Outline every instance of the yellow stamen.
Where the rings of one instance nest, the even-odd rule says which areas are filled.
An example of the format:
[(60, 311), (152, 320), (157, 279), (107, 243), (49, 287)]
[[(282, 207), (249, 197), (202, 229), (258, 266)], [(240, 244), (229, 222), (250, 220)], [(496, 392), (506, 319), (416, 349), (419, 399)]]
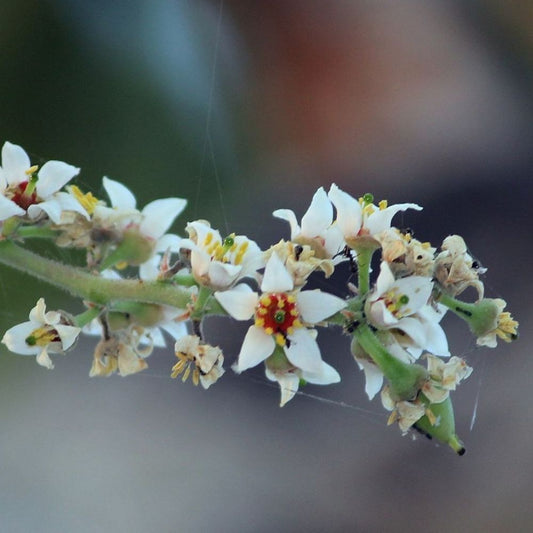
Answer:
[(381, 200), (378, 205), (380, 210), (382, 210), (386, 209), (388, 205), (388, 201), (386, 200)]
[(26, 175), (31, 176), (38, 170), (39, 166), (38, 165), (34, 165), (25, 171), (25, 173)]
[(86, 210), (88, 214), (92, 215), (99, 201), (91, 192), (83, 193), (80, 188), (75, 185), (71, 185), (66, 188), (76, 199), (82, 206)]
[(285, 337), (280, 333), (276, 333), (275, 338), (276, 343), (281, 346), (285, 346), (286, 342)]

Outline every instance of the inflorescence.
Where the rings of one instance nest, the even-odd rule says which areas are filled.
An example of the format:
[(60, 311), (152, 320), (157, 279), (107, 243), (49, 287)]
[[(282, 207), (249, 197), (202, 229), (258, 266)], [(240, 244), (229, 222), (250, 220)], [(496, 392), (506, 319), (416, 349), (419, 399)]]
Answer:
[[(356, 199), (333, 184), (327, 192), (320, 186), (300, 224), (292, 210), (278, 209), (272, 214), (290, 223), (290, 240), (282, 240), (265, 251), (245, 236), (232, 234), (224, 237), (204, 219), (186, 224), (187, 238), (166, 232), (187, 204), (183, 198), (161, 198), (138, 210), (134, 194), (122, 183), (103, 177), (108, 202), (67, 183), (79, 173), (78, 167), (52, 160), (37, 168), (19, 145), (4, 143), (0, 171), (0, 262), (71, 292), (82, 300), (85, 310), (76, 316), (64, 311), (46, 311), (45, 299), (39, 298), (27, 322), (11, 327), (1, 340), (12, 353), (36, 356), (37, 363), (52, 370), (51, 355), (72, 350), (80, 334), (98, 335), (90, 376), (128, 375), (142, 371), (154, 347), (164, 347), (172, 336), (177, 360), (169, 374), (208, 388), (224, 375), (224, 356), (220, 348), (209, 344), (204, 337), (202, 323), (206, 316), (217, 314), (251, 322), (232, 370), (240, 373), (263, 362), (267, 378), (279, 384), (283, 407), (305, 383), (325, 385), (341, 381), (338, 371), (323, 360), (317, 340), (319, 327), (335, 326), (351, 339), (351, 353), (366, 379), (365, 391), (371, 400), (379, 391), (384, 408), (390, 411), (389, 423), (397, 422), (404, 433), (414, 429), (449, 445), (460, 455), (465, 449), (456, 435), (450, 392), (473, 371), (463, 359), (451, 355), (441, 320), (449, 310), (467, 323), (478, 345), (496, 347), (498, 339), (509, 342), (516, 338), (518, 324), (505, 309), (505, 300), (485, 298), (481, 276), (485, 271), (472, 256), (460, 235), (449, 235), (438, 248), (414, 238), (412, 232), (390, 225), (397, 212), (423, 209), (412, 202), (389, 206), (385, 200), (375, 204), (371, 193)], [(56, 246), (84, 250), (85, 267), (53, 261), (25, 248), (26, 241), (37, 238), (46, 239)], [(357, 284), (349, 283), (344, 298), (319, 290), (304, 289), (311, 274), (317, 271), (328, 278), (338, 267), (357, 277)], [(377, 251), (380, 255), (380, 269), (375, 279), (371, 278), (370, 262)], [(458, 298), (468, 287), (474, 289), (477, 299), (469, 303)]]

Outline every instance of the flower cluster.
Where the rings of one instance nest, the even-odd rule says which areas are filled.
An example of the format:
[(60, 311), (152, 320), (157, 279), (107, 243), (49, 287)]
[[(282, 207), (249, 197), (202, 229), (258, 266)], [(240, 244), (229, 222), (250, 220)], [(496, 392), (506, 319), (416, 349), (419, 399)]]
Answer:
[[(320, 328), (334, 326), (351, 338), (351, 353), (365, 376), (365, 389), (370, 400), (380, 391), (383, 406), (392, 412), (388, 423), (397, 422), (404, 433), (413, 428), (446, 443), (460, 454), (465, 450), (456, 435), (450, 392), (473, 371), (462, 358), (451, 356), (442, 320), (448, 310), (465, 321), (480, 345), (495, 347), (498, 339), (508, 342), (516, 338), (518, 324), (506, 310), (504, 300), (484, 298), (484, 287), (480, 276), (486, 271), (469, 253), (464, 240), (458, 235), (448, 236), (439, 247), (415, 239), (411, 231), (392, 226), (393, 217), (401, 211), (423, 209), (415, 203), (388, 205), (387, 201), (376, 202), (370, 193), (356, 199), (333, 183), (328, 192), (320, 186), (300, 222), (292, 209), (277, 209), (272, 215), (290, 223), (290, 237), (262, 250), (254, 240), (234, 233), (224, 236), (203, 219), (186, 223), (186, 237), (166, 232), (187, 206), (184, 198), (160, 198), (139, 209), (134, 195), (125, 185), (105, 177), (102, 182), (108, 201), (68, 183), (80, 170), (66, 163), (51, 160), (38, 169), (19, 145), (4, 143), (0, 171), (0, 262), (38, 277), (79, 297), (86, 309), (75, 317), (63, 311), (47, 311), (42, 297), (30, 313), (28, 321), (8, 329), (1, 340), (11, 352), (36, 356), (38, 364), (54, 368), (49, 355), (71, 350), (80, 334), (99, 335), (90, 372), (90, 376), (128, 375), (142, 371), (153, 348), (165, 346), (171, 336), (177, 360), (170, 373), (208, 389), (224, 375), (224, 356), (221, 348), (208, 344), (203, 333), (204, 319), (214, 313), (250, 323), (232, 368), (239, 374), (262, 364), (267, 378), (280, 384), (281, 407), (291, 400), (305, 383), (324, 385), (340, 382), (339, 372), (324, 360), (318, 338)], [(45, 238), (58, 247), (84, 249), (86, 261), (83, 267), (48, 259), (24, 247), (28, 239)], [(358, 278), (334, 295), (311, 287), (312, 275), (330, 276), (343, 268), (347, 279)], [(370, 267), (374, 254), (380, 252), (379, 272), (372, 277)], [(473, 303), (457, 299), (471, 287), (477, 298)]]

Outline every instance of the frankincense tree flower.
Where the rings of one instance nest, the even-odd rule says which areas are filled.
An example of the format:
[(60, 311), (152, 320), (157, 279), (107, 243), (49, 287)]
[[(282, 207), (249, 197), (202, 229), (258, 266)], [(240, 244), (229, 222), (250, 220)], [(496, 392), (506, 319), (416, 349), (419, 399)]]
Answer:
[(409, 209), (421, 210), (421, 207), (413, 203), (405, 203), (388, 206), (387, 201), (381, 201), (377, 206), (373, 204), (373, 195), (367, 194), (358, 200), (346, 193), (333, 183), (327, 195), (337, 210), (336, 223), (339, 227), (349, 248), (357, 249), (359, 242), (363, 241), (375, 240), (374, 236), (389, 228), (394, 215), (401, 211)]
[(0, 169), (0, 222), (14, 216), (22, 216), (27, 215), (31, 219), (37, 219), (43, 212), (55, 223), (59, 223), (63, 212), (68, 211), (77, 212), (88, 219), (88, 214), (78, 201), (70, 194), (60, 190), (75, 176), (79, 173), (79, 168), (60, 161), (49, 161), (44, 164), (41, 169), (36, 165), (32, 166), (29, 157), (23, 148), (6, 141), (2, 148), (2, 165)]
[(278, 257), (274, 252), (267, 263), (261, 286), (261, 294), (254, 293), (247, 285), (241, 284), (232, 289), (215, 293), (215, 297), (225, 310), (236, 320), (247, 320), (254, 317), (254, 324), (248, 329), (235, 368), (237, 372), (241, 372), (258, 364), (273, 355), (277, 347), (281, 347), (288, 362), (293, 368), (318, 376), (329, 375), (332, 380), (337, 381), (340, 377), (324, 366), (318, 345), (315, 339), (316, 333), (312, 327), (346, 307), (345, 301), (337, 297), (318, 290), (302, 291), (294, 291), (294, 281)]
[(238, 280), (248, 277), (255, 277), (256, 271), (264, 265), (262, 253), (257, 244), (245, 236), (232, 234), (223, 239), (218, 231), (210, 227), (209, 222), (199, 220), (187, 224), (186, 229), (189, 234), (189, 239), (184, 239), (181, 243), (181, 247), (191, 251), (190, 261), (193, 276), (200, 285), (208, 287), (214, 290), (224, 290), (234, 285)]
[(62, 311), (46, 311), (46, 305), (44, 299), (40, 298), (35, 306), (30, 312), (28, 321), (15, 326), (6, 331), (1, 342), (5, 344), (10, 351), (22, 355), (35, 355), (37, 363), (49, 369), (53, 369), (53, 364), (48, 353), (63, 353), (72, 347), (77, 339), (81, 329), (73, 325), (72, 320)]
[(289, 209), (279, 209), (273, 212), (274, 216), (289, 222), (291, 230), (291, 241), (301, 245), (308, 245), (314, 250), (316, 258), (321, 259), (332, 259), (337, 263), (344, 259), (339, 254), (345, 245), (342, 233), (338, 225), (333, 223), (333, 207), (322, 186), (315, 192), (310, 206), (302, 218), (301, 227), (298, 223), (295, 213)]

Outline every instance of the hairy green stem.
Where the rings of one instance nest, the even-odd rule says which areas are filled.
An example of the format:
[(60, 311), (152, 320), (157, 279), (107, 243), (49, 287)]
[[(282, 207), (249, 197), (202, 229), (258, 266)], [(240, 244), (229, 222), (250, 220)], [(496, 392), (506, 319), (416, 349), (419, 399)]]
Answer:
[(0, 242), (0, 262), (17, 270), (21, 271), (96, 304), (107, 305), (115, 301), (126, 300), (166, 305), (181, 309), (185, 308), (190, 301), (191, 292), (186, 289), (167, 283), (156, 281), (128, 280), (112, 280), (85, 272), (75, 267), (45, 258), (5, 240)]
[(362, 348), (373, 360), (379, 367), (385, 376), (389, 381), (391, 390), (399, 399), (406, 400), (414, 398), (417, 394), (422, 384), (427, 376), (427, 372), (421, 365), (415, 364), (408, 364), (401, 361), (388, 352), (367, 324), (362, 324), (355, 330), (354, 335)]

